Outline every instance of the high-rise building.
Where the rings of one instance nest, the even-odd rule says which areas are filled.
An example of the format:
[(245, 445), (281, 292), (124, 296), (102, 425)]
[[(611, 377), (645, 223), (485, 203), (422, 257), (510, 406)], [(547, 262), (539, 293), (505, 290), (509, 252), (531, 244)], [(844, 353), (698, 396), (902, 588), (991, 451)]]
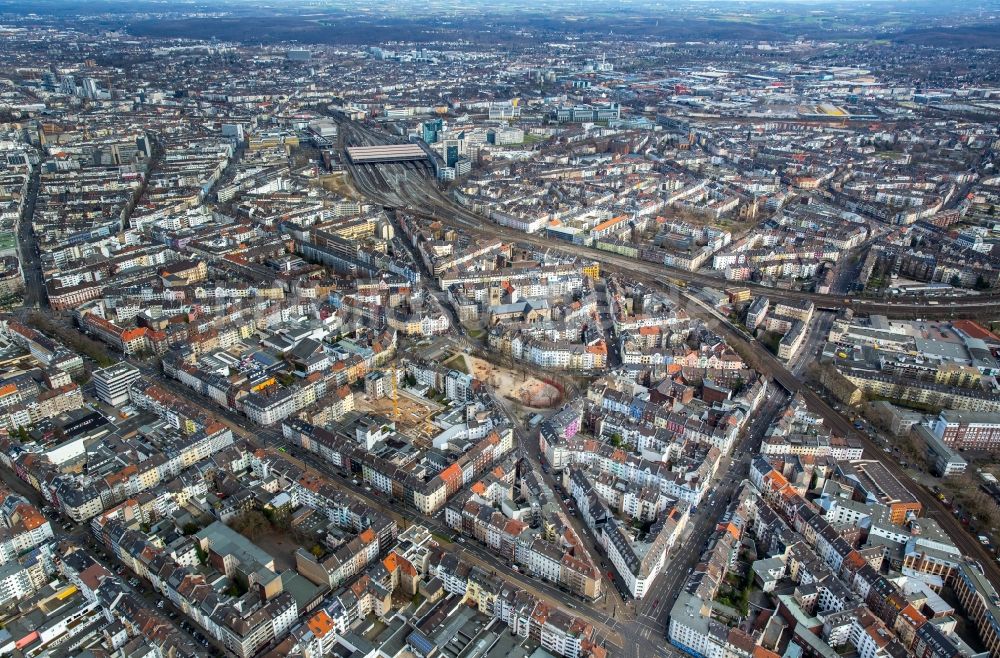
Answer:
[(99, 97), (100, 93), (97, 82), (94, 78), (86, 77), (83, 81), (80, 94), (83, 98), (92, 99), (96, 99)]
[(443, 130), (443, 122), (440, 118), (435, 120), (427, 121), (422, 124), (422, 132), (421, 136), (424, 142), (431, 144), (437, 142), (439, 133)]
[(152, 147), (148, 135), (144, 134), (136, 138), (136, 148), (144, 157), (148, 158), (152, 156)]
[(75, 80), (72, 75), (67, 75), (62, 77), (60, 84), (60, 89), (63, 94), (71, 95), (75, 95), (77, 91)]
[(223, 137), (231, 137), (239, 141), (244, 141), (245, 137), (245, 129), (243, 124), (234, 124), (224, 123), (221, 128)]
[(449, 143), (445, 145), (445, 162), (447, 167), (454, 167), (460, 156), (460, 150), (456, 139), (453, 143)]
[(456, 178), (461, 178), (470, 174), (471, 173), (472, 165), (471, 161), (467, 158), (461, 158), (456, 161), (454, 166)]
[(94, 372), (93, 377), (97, 398), (109, 405), (116, 406), (123, 404), (129, 400), (129, 387), (140, 375), (140, 370), (127, 363), (120, 363)]

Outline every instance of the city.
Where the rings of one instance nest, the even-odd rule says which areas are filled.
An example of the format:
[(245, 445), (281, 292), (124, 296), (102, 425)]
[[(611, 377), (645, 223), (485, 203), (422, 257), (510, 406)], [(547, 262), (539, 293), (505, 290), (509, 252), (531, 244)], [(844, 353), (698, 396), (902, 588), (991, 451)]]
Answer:
[(0, 1), (0, 637), (0, 655), (18, 658), (677, 658), (1000, 658), (1000, 4), (992, 0), (937, 4), (924, 0), (629, 3), (484, 3), (200, 0), (186, 3)]

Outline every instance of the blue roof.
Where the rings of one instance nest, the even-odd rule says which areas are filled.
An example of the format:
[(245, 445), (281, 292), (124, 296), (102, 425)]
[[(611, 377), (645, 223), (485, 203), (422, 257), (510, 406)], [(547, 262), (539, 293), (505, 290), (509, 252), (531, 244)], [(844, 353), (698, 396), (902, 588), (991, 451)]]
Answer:
[(421, 631), (416, 630), (408, 636), (407, 643), (414, 649), (424, 656), (430, 656), (437, 646), (429, 640)]

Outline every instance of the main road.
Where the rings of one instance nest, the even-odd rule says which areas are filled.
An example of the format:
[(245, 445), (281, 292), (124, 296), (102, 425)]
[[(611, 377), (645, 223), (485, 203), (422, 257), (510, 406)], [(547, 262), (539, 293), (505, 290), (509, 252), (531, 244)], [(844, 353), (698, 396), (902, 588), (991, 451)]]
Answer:
[[(239, 437), (255, 447), (274, 451), (281, 450), (300, 465), (321, 474), (338, 488), (402, 524), (419, 524), (425, 526), (440, 539), (454, 536), (456, 532), (443, 521), (443, 514), (428, 517), (394, 499), (382, 496), (340, 475), (332, 464), (287, 442), (278, 430), (256, 425), (237, 413), (219, 406), (181, 383), (167, 377), (157, 368), (146, 362), (133, 359), (129, 361), (140, 370), (143, 374), (186, 402), (212, 416), (218, 418)], [(503, 574), (504, 579), (522, 588), (543, 601), (561, 607), (593, 624), (603, 638), (609, 643), (610, 655), (631, 658), (642, 658), (655, 655), (672, 656), (678, 655), (677, 651), (660, 643), (647, 645), (648, 653), (637, 652), (637, 645), (630, 644), (630, 634), (635, 630), (618, 618), (582, 599), (560, 589), (556, 585), (513, 571), (507, 561), (473, 540), (455, 543), (446, 542), (442, 545), (444, 549), (458, 554), (463, 561), (474, 564), (489, 572)]]
[(17, 246), (23, 280), (25, 286), (24, 307), (39, 308), (47, 303), (39, 250), (33, 228), (32, 222), (40, 184), (40, 169), (37, 164), (31, 171), (26, 199), (17, 226)]
[[(918, 498), (928, 515), (934, 517), (964, 554), (979, 560), (991, 582), (1000, 582), (1000, 567), (990, 553), (964, 529), (948, 508), (929, 492), (911, 480), (899, 463), (887, 455), (864, 434), (855, 431), (850, 421), (836, 411), (819, 395), (807, 386), (768, 351), (704, 303), (669, 282), (671, 278), (686, 282), (718, 287), (729, 285), (726, 281), (709, 275), (694, 273), (571, 244), (560, 243), (554, 246), (551, 240), (502, 227), (460, 206), (440, 191), (425, 166), (414, 163), (395, 163), (357, 167), (344, 158), (357, 190), (373, 202), (439, 221), (474, 237), (499, 238), (515, 243), (525, 243), (541, 249), (558, 249), (582, 258), (599, 262), (607, 270), (614, 271), (657, 288), (666, 288), (677, 296), (690, 313), (708, 321), (730, 344), (739, 349), (747, 362), (791, 394), (800, 394), (811, 408), (822, 416), (828, 427), (836, 434), (861, 440), (868, 458), (878, 460)], [(1000, 310), (1000, 295), (994, 294), (954, 300), (941, 300), (942, 304), (928, 305), (927, 300), (902, 296), (891, 302), (848, 299), (838, 296), (782, 290), (739, 282), (743, 286), (777, 299), (808, 299), (821, 308), (839, 308), (848, 306), (860, 313), (891, 315), (897, 317), (962, 317), (977, 318)], [(390, 143), (391, 138), (354, 122), (341, 122), (345, 144)]]
[[(578, 257), (599, 262), (607, 269), (625, 272), (637, 272), (662, 279), (668, 277), (687, 283), (720, 288), (735, 286), (748, 289), (776, 300), (810, 300), (819, 308), (835, 309), (849, 307), (860, 313), (892, 315), (896, 317), (929, 318), (980, 317), (983, 313), (1000, 311), (1000, 294), (927, 298), (923, 296), (901, 295), (891, 300), (876, 300), (795, 290), (783, 290), (748, 281), (729, 281), (721, 276), (642, 261), (614, 253), (562, 242), (500, 226), (458, 204), (439, 189), (426, 163), (408, 162), (355, 165), (344, 153), (343, 162), (358, 191), (374, 203), (406, 211), (414, 215), (433, 218), (461, 229), (471, 236), (506, 240), (545, 249), (556, 249)], [(344, 146), (396, 143), (396, 139), (355, 122), (342, 121), (340, 127)]]
[(759, 371), (770, 377), (790, 394), (800, 394), (811, 410), (821, 415), (825, 423), (836, 435), (855, 438), (863, 444), (866, 458), (877, 460), (917, 498), (927, 516), (934, 518), (966, 557), (978, 559), (991, 582), (1000, 582), (1000, 567), (991, 553), (973, 537), (951, 512), (950, 508), (944, 504), (917, 482), (913, 481), (899, 462), (890, 455), (886, 454), (866, 433), (856, 431), (851, 421), (839, 413), (820, 395), (798, 378), (757, 341), (748, 341), (745, 333), (736, 327), (725, 317), (696, 298), (689, 298), (688, 312), (710, 321), (712, 327), (732, 345), (739, 347), (745, 360)]

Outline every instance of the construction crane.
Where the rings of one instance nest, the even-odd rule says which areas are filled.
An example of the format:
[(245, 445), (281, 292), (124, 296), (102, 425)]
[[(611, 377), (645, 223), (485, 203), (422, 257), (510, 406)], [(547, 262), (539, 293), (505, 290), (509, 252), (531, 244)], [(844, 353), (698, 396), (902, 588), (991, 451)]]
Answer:
[(395, 362), (392, 364), (391, 375), (391, 386), (393, 405), (393, 419), (398, 422), (400, 417), (398, 398), (397, 382), (398, 378), (397, 373), (397, 366)]

